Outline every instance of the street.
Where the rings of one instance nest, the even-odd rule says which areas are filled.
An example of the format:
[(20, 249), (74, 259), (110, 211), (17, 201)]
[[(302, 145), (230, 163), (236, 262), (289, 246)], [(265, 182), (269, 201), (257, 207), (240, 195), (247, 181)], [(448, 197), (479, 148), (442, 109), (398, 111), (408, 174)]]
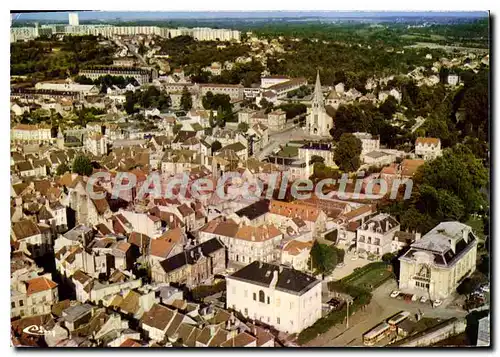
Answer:
[(440, 318), (447, 319), (453, 317), (463, 317), (467, 315), (467, 312), (461, 309), (453, 307), (447, 308), (443, 305), (437, 308), (433, 308), (431, 304), (423, 304), (419, 302), (407, 302), (390, 297), (390, 292), (397, 289), (397, 285), (394, 280), (390, 280), (378, 288), (373, 291), (373, 297), (371, 303), (365, 307), (365, 309), (357, 312), (349, 318), (349, 329), (346, 329), (346, 323), (339, 324), (333, 327), (327, 332), (309, 342), (304, 346), (311, 347), (315, 346), (332, 347), (357, 346), (363, 346), (362, 339), (362, 335), (375, 326), (384, 320), (396, 314), (401, 311), (408, 311), (414, 315), (419, 312), (423, 313), (423, 317)]

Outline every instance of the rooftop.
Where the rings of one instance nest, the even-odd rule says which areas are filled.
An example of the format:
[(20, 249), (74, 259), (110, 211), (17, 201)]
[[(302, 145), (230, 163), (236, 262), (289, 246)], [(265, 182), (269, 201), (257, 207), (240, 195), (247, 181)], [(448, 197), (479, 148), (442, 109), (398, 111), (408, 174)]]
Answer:
[(243, 281), (270, 288), (273, 281), (273, 277), (277, 277), (275, 289), (288, 293), (296, 295), (301, 295), (308, 291), (316, 285), (321, 283), (320, 281), (313, 277), (299, 271), (277, 265), (254, 261), (254, 262), (246, 266), (226, 278)]

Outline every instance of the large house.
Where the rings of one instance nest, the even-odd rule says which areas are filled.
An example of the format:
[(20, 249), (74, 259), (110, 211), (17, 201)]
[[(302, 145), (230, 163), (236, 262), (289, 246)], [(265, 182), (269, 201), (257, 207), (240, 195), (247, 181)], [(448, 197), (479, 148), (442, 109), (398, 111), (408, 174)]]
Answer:
[(400, 224), (391, 215), (381, 213), (371, 218), (361, 225), (357, 230), (357, 237), (356, 248), (358, 252), (364, 252), (374, 254), (381, 257), (383, 254), (392, 252), (392, 242), (395, 234), (400, 228)]
[(271, 262), (279, 258), (280, 252), (279, 248), (283, 235), (274, 225), (249, 226), (242, 223), (238, 224), (232, 220), (219, 222), (214, 220), (207, 224), (199, 230), (200, 242), (206, 242), (213, 238), (218, 237), (228, 249), (228, 260), (241, 263), (250, 263), (256, 260), (266, 262)]
[(374, 151), (378, 151), (380, 148), (380, 141), (379, 137), (375, 136), (370, 135), (372, 134), (361, 132), (357, 132), (353, 134), (353, 135), (358, 138), (361, 142), (362, 146), (362, 151), (361, 156), (364, 156), (369, 153)]
[(24, 281), (13, 281), (11, 284), (11, 317), (21, 316), (20, 317), (46, 314), (50, 314), (52, 305), (58, 302), (58, 295), (57, 284), (50, 279), (49, 276), (42, 276)]
[(458, 285), (476, 269), (477, 240), (470, 226), (456, 222), (443, 222), (438, 225), (420, 239), (413, 243), (407, 253), (400, 257), (400, 266), (399, 287), (401, 291), (406, 291), (425, 296), (433, 300), (446, 298), (455, 291)]
[(433, 138), (417, 137), (415, 144), (415, 154), (419, 157), (423, 158), (425, 160), (432, 160), (442, 155), (441, 147), (441, 142), (439, 138)]
[(321, 282), (315, 278), (304, 273), (285, 267), (255, 261), (226, 278), (227, 288), (227, 307), (241, 313), (246, 317), (263, 322), (274, 327), (278, 330), (288, 333), (297, 333), (312, 325), (321, 317), (322, 303), (322, 293)]
[(267, 218), (271, 223), (276, 224), (279, 228), (287, 225), (287, 222), (295, 218), (299, 218), (306, 223), (308, 229), (313, 232), (314, 237), (325, 231), (327, 215), (321, 209), (298, 201), (292, 202), (287, 202), (272, 200), (270, 204), (269, 213)]

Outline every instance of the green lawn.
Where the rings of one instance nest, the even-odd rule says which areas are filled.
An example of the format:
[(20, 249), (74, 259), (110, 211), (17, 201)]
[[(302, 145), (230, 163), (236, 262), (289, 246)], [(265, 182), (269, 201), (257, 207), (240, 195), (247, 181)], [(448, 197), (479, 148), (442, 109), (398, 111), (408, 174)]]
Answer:
[(393, 273), (384, 268), (378, 268), (380, 269), (375, 269), (367, 271), (366, 273), (348, 282), (355, 286), (367, 288), (371, 290), (371, 286), (378, 286), (381, 281), (385, 281)]
[(355, 270), (352, 274), (340, 280), (342, 283), (354, 286), (368, 289), (370, 291), (379, 286), (390, 277), (394, 274), (388, 270), (388, 265), (382, 262), (374, 262)]

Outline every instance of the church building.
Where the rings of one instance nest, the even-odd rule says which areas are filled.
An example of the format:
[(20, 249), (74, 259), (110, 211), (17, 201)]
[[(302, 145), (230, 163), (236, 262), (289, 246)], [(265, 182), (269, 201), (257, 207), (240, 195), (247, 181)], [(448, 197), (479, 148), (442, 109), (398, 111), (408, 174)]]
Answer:
[(308, 108), (308, 111), (306, 119), (306, 129), (310, 133), (308, 134), (317, 136), (326, 137), (330, 136), (329, 130), (333, 128), (333, 121), (332, 112), (325, 107), (324, 99), (321, 88), (321, 84), (319, 74), (318, 70), (315, 87), (311, 108)]

